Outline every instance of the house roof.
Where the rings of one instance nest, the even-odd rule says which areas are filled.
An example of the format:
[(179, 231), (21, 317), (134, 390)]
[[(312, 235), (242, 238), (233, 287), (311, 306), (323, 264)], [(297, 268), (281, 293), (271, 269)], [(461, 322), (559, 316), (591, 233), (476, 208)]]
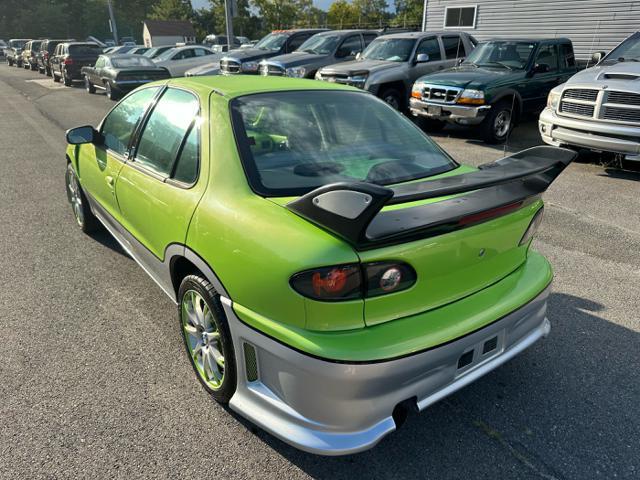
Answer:
[(151, 36), (184, 36), (195, 37), (196, 35), (195, 31), (191, 22), (183, 20), (145, 20), (145, 24)]

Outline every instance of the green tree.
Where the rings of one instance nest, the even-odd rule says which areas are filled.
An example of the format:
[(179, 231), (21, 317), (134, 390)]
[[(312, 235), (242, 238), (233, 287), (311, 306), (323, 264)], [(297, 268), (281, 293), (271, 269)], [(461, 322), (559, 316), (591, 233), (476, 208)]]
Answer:
[(362, 27), (369, 28), (382, 27), (387, 21), (389, 17), (386, 11), (388, 7), (386, 0), (354, 0), (353, 5), (358, 13), (358, 25)]
[(422, 23), (423, 7), (423, 0), (395, 0), (394, 2), (396, 13), (395, 17), (393, 20), (392, 24), (396, 26), (409, 27), (421, 27)]
[(313, 6), (312, 0), (252, 0), (250, 4), (257, 10), (264, 23), (265, 27), (269, 30), (290, 28), (295, 25), (298, 20), (303, 18), (310, 10)]
[(336, 0), (330, 6), (327, 13), (327, 23), (330, 28), (339, 29), (357, 26), (359, 17), (358, 12), (354, 5), (346, 0)]
[(149, 17), (150, 19), (161, 20), (190, 20), (194, 18), (194, 12), (190, 0), (161, 0), (152, 7)]

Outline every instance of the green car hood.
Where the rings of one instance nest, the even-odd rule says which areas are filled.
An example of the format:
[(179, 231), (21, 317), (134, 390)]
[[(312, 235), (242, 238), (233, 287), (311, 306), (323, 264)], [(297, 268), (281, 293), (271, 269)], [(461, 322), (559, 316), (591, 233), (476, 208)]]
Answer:
[(517, 71), (500, 68), (485, 68), (462, 65), (457, 67), (452, 68), (436, 73), (421, 77), (418, 80), (426, 83), (438, 85), (475, 89), (484, 89), (495, 83), (503, 83), (512, 79), (519, 79), (524, 77), (524, 71)]

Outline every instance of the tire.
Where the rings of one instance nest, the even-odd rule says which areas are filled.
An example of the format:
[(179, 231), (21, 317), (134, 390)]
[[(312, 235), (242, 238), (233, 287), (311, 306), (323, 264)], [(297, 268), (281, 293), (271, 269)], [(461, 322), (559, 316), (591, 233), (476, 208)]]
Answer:
[(72, 86), (72, 80), (68, 78), (65, 74), (64, 70), (65, 69), (61, 70), (61, 78), (64, 84), (64, 85), (69, 87)]
[(393, 88), (387, 88), (383, 89), (379, 95), (379, 99), (380, 98), (392, 107), (398, 111), (403, 111), (405, 107), (405, 102), (403, 101), (401, 93), (397, 90)]
[(500, 101), (493, 106), (481, 124), (482, 130), (482, 136), (484, 141), (489, 144), (496, 144), (505, 143), (514, 127), (515, 119), (512, 102), (508, 101)]
[(85, 234), (89, 234), (97, 230), (100, 226), (99, 222), (92, 212), (87, 199), (84, 193), (71, 163), (68, 163), (66, 172), (65, 181), (67, 196), (77, 223), (80, 228)]
[(237, 373), (233, 343), (227, 320), (218, 295), (213, 286), (204, 277), (197, 275), (189, 275), (182, 280), (178, 293), (178, 317), (185, 348), (191, 364), (200, 382), (216, 401), (222, 404), (227, 404), (235, 392), (237, 383)]
[(91, 82), (87, 76), (84, 77), (85, 87), (86, 91), (90, 94), (94, 94), (96, 91), (95, 87)]
[(105, 91), (106, 95), (109, 99), (113, 101), (117, 101), (120, 97), (119, 93), (116, 89), (112, 88), (111, 83), (107, 81), (106, 83), (105, 81)]
[(420, 116), (415, 118), (415, 123), (423, 130), (427, 132), (438, 132), (442, 130), (446, 126), (446, 122), (439, 120), (435, 120)]
[(54, 73), (52, 71), (52, 77), (54, 82), (60, 82), (60, 77), (59, 77)]

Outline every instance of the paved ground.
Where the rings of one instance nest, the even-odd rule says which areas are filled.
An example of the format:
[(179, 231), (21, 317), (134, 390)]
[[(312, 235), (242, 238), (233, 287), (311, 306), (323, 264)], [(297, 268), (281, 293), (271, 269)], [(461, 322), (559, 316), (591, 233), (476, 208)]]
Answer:
[[(547, 217), (535, 245), (552, 260), (556, 271), (555, 292), (550, 299), (551, 336), (501, 368), (419, 415), (412, 415), (402, 428), (370, 452), (343, 458), (324, 458), (297, 452), (215, 404), (198, 384), (183, 353), (174, 309), (162, 292), (106, 234), (90, 239), (75, 228), (64, 193), (64, 128), (97, 122), (113, 104), (101, 95), (90, 96), (79, 88), (47, 88), (55, 85), (38, 74), (1, 65), (0, 70), (0, 380), (0, 478), (124, 477), (293, 478), (486, 478), (543, 479), (640, 478), (640, 384), (640, 175), (583, 163), (573, 164), (547, 193)], [(499, 158), (504, 151), (465, 139), (464, 132), (446, 130), (436, 138), (455, 158), (476, 164)], [(534, 121), (518, 127), (507, 148), (510, 152), (539, 143)]]

